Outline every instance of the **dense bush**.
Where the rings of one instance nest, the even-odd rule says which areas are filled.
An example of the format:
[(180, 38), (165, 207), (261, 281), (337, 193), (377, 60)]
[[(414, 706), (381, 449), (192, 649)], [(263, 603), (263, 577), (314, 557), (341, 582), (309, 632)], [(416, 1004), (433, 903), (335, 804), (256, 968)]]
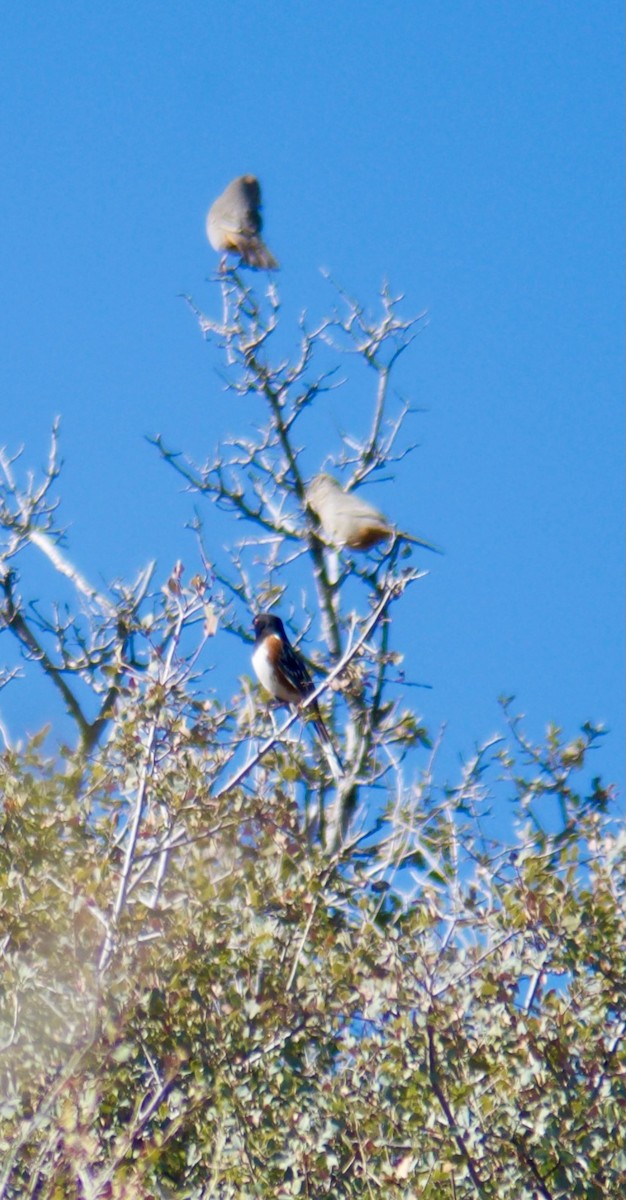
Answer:
[[(407, 705), (389, 613), (421, 579), (398, 539), (369, 556), (338, 554), (324, 542), (307, 505), (296, 437), (302, 419), (332, 379), (334, 358), (348, 349), (375, 381), (371, 429), (362, 444), (345, 437), (335, 458), (354, 485), (399, 459), (403, 411), (389, 413), (389, 373), (416, 331), (385, 292), (379, 321), (344, 297), (342, 311), (302, 338), (295, 362), (269, 362), (279, 305), (272, 289), (260, 304), (232, 273), (223, 279), (224, 319), (218, 324), (197, 313), (204, 333), (224, 346), (231, 394), (264, 404), (265, 424), (228, 442), (204, 465), (158, 448), (194, 489), (243, 519), (252, 533), (230, 552), (230, 565), (210, 560), (197, 528), (202, 570), (188, 582), (180, 566), (153, 595), (149, 570), (134, 584), (98, 593), (67, 559), (55, 523), (56, 453), (43, 480), (20, 489), (10, 460), (3, 458), (3, 626), (57, 689), (77, 728), (76, 746), (50, 754), (44, 737), (2, 753), (0, 1095), (1, 1197), (78, 1198), (374, 1197), (618, 1198), (626, 1186), (624, 1103), (626, 844), (612, 817), (612, 793), (587, 775), (586, 756), (601, 732), (587, 725), (570, 745), (552, 728), (542, 746), (529, 743), (509, 704), (503, 711), (504, 735), (481, 748), (452, 788), (437, 783), (437, 756), (418, 715)], [(213, 637), (248, 636), (250, 611), (281, 601), (285, 617), (294, 580), (322, 613), (326, 651), (310, 664), (323, 672), (321, 702), (346, 764), (339, 786), (297, 713), (269, 736), (266, 706), (249, 678), (226, 704), (209, 689), (198, 665), (199, 650)], [(76, 603), (45, 618), (20, 593), (21, 556), (43, 552), (73, 588)], [(489, 836), (493, 804), (508, 805), (511, 832), (506, 845)]]

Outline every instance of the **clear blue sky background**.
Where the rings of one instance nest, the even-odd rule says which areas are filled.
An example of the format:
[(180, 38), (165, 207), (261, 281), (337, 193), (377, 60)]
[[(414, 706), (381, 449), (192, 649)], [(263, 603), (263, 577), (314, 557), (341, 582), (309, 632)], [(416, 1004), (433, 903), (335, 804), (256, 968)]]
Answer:
[[(319, 317), (333, 301), (319, 267), (371, 306), (383, 278), (406, 295), (406, 314), (429, 310), (429, 325), (403, 365), (402, 388), (424, 409), (410, 429), (422, 446), (399, 470), (397, 484), (371, 496), (399, 521), (444, 545), (447, 553), (395, 611), (408, 674), (433, 686), (414, 695), (432, 732), (448, 721), (444, 770), (502, 724), (496, 698), (514, 692), (535, 736), (556, 719), (572, 737), (583, 720), (605, 720), (612, 732), (596, 760), (605, 777), (623, 780), (623, 675), (622, 132), (622, 18), (617, 2), (387, 3), (166, 2), (52, 5), (35, 1), (6, 10), (3, 20), (2, 218), (3, 274), (1, 444), (25, 447), (25, 464), (43, 463), (52, 418), (61, 413), (64, 468), (61, 490), (72, 558), (94, 579), (133, 575), (153, 556), (162, 582), (178, 557), (195, 568), (193, 540), (183, 527), (193, 503), (144, 438), (153, 432), (203, 458), (226, 433), (245, 431), (246, 413), (224, 404), (212, 358), (178, 292), (191, 292), (199, 305), (217, 314), (218, 297), (206, 281), (217, 262), (204, 237), (205, 208), (235, 174), (254, 172), (263, 184), (267, 241), (280, 259), (286, 340), (301, 308)], [(52, 689), (31, 679), (0, 696), (2, 717), (12, 735), (38, 727), (52, 709)], [(328, 399), (318, 445), (307, 448), (312, 472), (331, 445), (334, 424), (361, 432), (370, 400), (345, 391)], [(213, 680), (226, 698), (248, 666), (247, 652), (228, 639), (227, 665)]]

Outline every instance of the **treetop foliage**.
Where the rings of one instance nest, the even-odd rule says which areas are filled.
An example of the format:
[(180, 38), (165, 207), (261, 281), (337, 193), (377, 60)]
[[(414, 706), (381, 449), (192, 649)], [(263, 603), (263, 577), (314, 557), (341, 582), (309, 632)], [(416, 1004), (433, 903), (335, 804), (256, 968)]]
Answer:
[[(311, 329), (303, 318), (292, 358), (274, 354), (281, 310), (274, 283), (260, 297), (232, 270), (218, 278), (221, 318), (208, 318), (188, 299), (204, 336), (221, 351), (234, 432), (200, 462), (155, 440), (163, 461), (185, 480), (198, 505), (194, 520), (199, 568), (192, 577), (177, 563), (160, 587), (150, 563), (135, 581), (96, 589), (71, 560), (58, 518), (57, 430), (43, 477), (20, 480), (19, 464), (5, 450), (0, 461), (0, 630), (20, 646), (27, 669), (43, 672), (71, 718), (76, 738), (51, 754), (45, 733), (18, 747), (5, 736), (1, 759), (0, 924), (0, 1199), (325, 1197), (570, 1199), (619, 1196), (624, 1189), (626, 838), (615, 822), (612, 790), (597, 777), (586, 786), (588, 753), (599, 745), (603, 731), (587, 723), (573, 742), (551, 726), (542, 745), (529, 741), (511, 700), (503, 704), (503, 733), (479, 745), (453, 785), (437, 780), (437, 745), (412, 705), (391, 616), (423, 579), (422, 552), (394, 534), (367, 554), (332, 545), (307, 499), (306, 428), (326, 390), (337, 385), (341, 370), (364, 370), (371, 387), (371, 420), (363, 438), (339, 430), (330, 466), (349, 492), (376, 478), (388, 478), (411, 449), (404, 438), (408, 407), (392, 394), (397, 359), (411, 347), (423, 321), (402, 318), (399, 299), (383, 288), (378, 317), (341, 292), (336, 311)], [(346, 773), (336, 781), (302, 711), (270, 721), (267, 698), (248, 675), (234, 696), (220, 696), (203, 664), (214, 639), (251, 639), (251, 617), (258, 611), (279, 611), (314, 677), (324, 718), (340, 746)], [(41, 601), (24, 593), (22, 565), (33, 553), (47, 557), (70, 599)], [(227, 551), (207, 546), (202, 501), (233, 516), (233, 543)], [(497, 803), (510, 812), (510, 839), (500, 844), (491, 834), (490, 813)]]

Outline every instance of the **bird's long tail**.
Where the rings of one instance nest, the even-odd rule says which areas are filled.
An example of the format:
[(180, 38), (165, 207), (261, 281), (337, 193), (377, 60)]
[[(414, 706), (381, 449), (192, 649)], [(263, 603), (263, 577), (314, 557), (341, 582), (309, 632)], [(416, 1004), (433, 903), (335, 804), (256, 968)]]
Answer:
[(442, 548), (421, 538), (401, 532), (396, 535), (398, 540), (402, 540), (419, 546), (441, 555), (445, 553)]
[(273, 270), (279, 269), (278, 262), (260, 237), (254, 236), (247, 236), (237, 240), (237, 249), (246, 265), (256, 269)]
[(312, 721), (334, 778), (338, 781), (345, 777), (345, 769), (331, 737), (316, 705), (315, 715), (312, 717)]

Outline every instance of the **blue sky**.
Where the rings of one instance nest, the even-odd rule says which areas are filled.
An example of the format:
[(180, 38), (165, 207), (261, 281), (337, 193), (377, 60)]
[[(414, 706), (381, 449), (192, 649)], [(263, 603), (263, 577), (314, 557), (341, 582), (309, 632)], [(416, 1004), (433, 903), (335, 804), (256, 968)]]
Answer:
[[(616, 3), (360, 3), (125, 3), (19, 6), (4, 16), (2, 156), (3, 301), (1, 444), (25, 447), (24, 464), (42, 463), (53, 417), (61, 414), (64, 469), (61, 490), (71, 556), (93, 579), (132, 576), (153, 556), (162, 581), (178, 557), (195, 567), (193, 541), (184, 528), (193, 504), (145, 439), (158, 431), (172, 447), (208, 454), (222, 436), (245, 429), (245, 415), (224, 404), (214, 362), (179, 294), (216, 313), (219, 298), (206, 280), (217, 262), (204, 237), (205, 209), (234, 175), (252, 171), (262, 180), (267, 241), (282, 263), (283, 337), (289, 345), (301, 309), (319, 318), (334, 302), (320, 267), (370, 307), (384, 278), (405, 297), (406, 314), (429, 310), (428, 326), (403, 364), (398, 383), (421, 412), (409, 431), (421, 445), (390, 489), (368, 494), (400, 523), (445, 546), (446, 557), (428, 562), (432, 574), (396, 609), (397, 637), (409, 676), (432, 686), (414, 695), (433, 734), (447, 721), (443, 774), (502, 723), (496, 697), (513, 692), (535, 737), (554, 719), (573, 737), (583, 720), (605, 721), (613, 731), (596, 760), (607, 778), (623, 781), (624, 537), (622, 338), (622, 17)], [(0, 696), (1, 716), (13, 736), (38, 727), (52, 710), (51, 690), (31, 679)], [(329, 399), (317, 445), (308, 446), (312, 474), (327, 451), (336, 425), (361, 431), (370, 400), (347, 389)], [(226, 698), (249, 663), (228, 641), (228, 665), (217, 678)]]

